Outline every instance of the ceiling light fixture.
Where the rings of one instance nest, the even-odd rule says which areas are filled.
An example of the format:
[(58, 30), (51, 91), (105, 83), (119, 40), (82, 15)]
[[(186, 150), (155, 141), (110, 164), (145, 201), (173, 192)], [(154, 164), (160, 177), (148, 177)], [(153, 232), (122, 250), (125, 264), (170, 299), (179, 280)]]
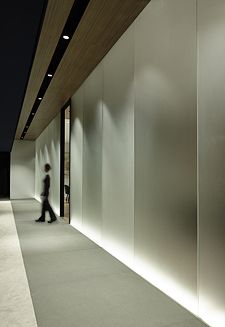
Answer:
[[(90, 0), (76, 0), (74, 2), (66, 22), (65, 23), (63, 30), (59, 38), (58, 43), (54, 52), (51, 60), (45, 74), (41, 85), (37, 94), (39, 94), (35, 99), (33, 106), (30, 111), (30, 114), (25, 125), (24, 129), (27, 133), (28, 129), (26, 128), (27, 124), (30, 127), (31, 122), (36, 114), (48, 88), (51, 83), (51, 80), (57, 70), (57, 69), (70, 42), (69, 42), (78, 27), (86, 9), (90, 2)], [(22, 132), (21, 136), (25, 137)]]

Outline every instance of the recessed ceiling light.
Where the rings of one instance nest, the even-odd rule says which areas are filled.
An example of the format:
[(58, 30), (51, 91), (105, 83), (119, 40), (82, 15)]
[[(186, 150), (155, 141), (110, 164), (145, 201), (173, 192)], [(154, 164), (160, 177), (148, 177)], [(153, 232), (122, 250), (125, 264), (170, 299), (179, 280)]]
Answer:
[(69, 36), (67, 35), (63, 35), (63, 39), (68, 40), (69, 38)]
[(38, 100), (42, 100), (42, 97), (39, 97)]
[(49, 77), (50, 77), (54, 76), (51, 74), (46, 75)]

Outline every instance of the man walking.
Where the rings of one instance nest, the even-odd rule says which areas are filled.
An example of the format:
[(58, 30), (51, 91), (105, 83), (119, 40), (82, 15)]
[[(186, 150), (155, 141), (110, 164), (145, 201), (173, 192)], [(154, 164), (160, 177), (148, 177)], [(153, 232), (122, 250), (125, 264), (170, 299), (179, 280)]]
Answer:
[(51, 223), (57, 220), (55, 213), (54, 213), (52, 208), (49, 203), (48, 199), (50, 186), (50, 177), (48, 173), (49, 172), (51, 168), (50, 164), (46, 163), (48, 164), (45, 164), (44, 169), (46, 173), (46, 175), (43, 181), (44, 185), (43, 192), (41, 193), (42, 199), (42, 210), (41, 217), (38, 219), (34, 221), (39, 222), (45, 222), (45, 212), (48, 211), (51, 219), (47, 222), (50, 223)]

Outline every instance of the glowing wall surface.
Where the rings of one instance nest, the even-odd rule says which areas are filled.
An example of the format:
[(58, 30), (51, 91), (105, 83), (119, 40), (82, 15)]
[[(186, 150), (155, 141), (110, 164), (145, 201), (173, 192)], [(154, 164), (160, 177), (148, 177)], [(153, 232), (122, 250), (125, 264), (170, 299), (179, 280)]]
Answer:
[(11, 155), (10, 181), (10, 199), (21, 199), (34, 198), (35, 188), (35, 141), (25, 141), (15, 140), (13, 144)]
[(102, 195), (101, 191), (102, 187), (101, 173), (102, 169), (102, 85), (103, 77), (101, 64), (97, 69), (92, 73), (86, 81), (84, 87), (84, 102), (83, 115), (84, 119), (83, 126), (83, 227), (87, 233), (91, 233), (92, 237), (97, 241), (101, 241), (102, 221)]
[(225, 82), (225, 48), (224, 44), (225, 26), (225, 4), (223, 0), (152, 0), (92, 73), (72, 98), (71, 173), (71, 210), (72, 224), (134, 270), (213, 327), (223, 327), (225, 319), (225, 284), (224, 280), (225, 262), (224, 258), (225, 242), (224, 214), (225, 210), (225, 180), (224, 176), (225, 156), (225, 93), (223, 89)]
[(114, 255), (192, 311), (197, 312), (197, 175), (196, 84), (196, 1), (171, 0), (169, 1), (152, 1), (124, 34), (84, 83), (72, 99), (71, 177), (72, 183), (72, 224), (105, 248)]
[(225, 80), (225, 44), (224, 40), (225, 30), (225, 2), (222, 0), (198, 0), (198, 51), (199, 55), (198, 60), (198, 138), (199, 160), (199, 292), (200, 316), (211, 325), (217, 327), (221, 327), (225, 325), (225, 94), (224, 90)]
[(71, 140), (70, 167), (70, 180), (71, 184), (70, 193), (71, 193), (70, 200), (70, 213), (71, 225), (77, 228), (82, 228), (82, 206), (83, 199), (82, 195), (83, 185), (83, 99), (83, 85), (72, 98), (71, 101), (71, 114)]
[(196, 117), (197, 113), (196, 102), (197, 98), (196, 79), (196, 0), (189, 1), (172, 0), (168, 1), (153, 1), (136, 20), (135, 37), (135, 181), (135, 260), (137, 264), (154, 284), (183, 304), (195, 313), (197, 308), (197, 182), (197, 124)]
[(120, 39), (103, 60), (104, 82), (102, 95), (103, 97), (103, 135), (102, 158), (102, 205), (103, 227), (102, 237), (104, 247), (124, 261), (131, 264), (133, 259), (134, 235), (134, 91), (133, 87), (134, 65), (134, 27), (132, 26)]

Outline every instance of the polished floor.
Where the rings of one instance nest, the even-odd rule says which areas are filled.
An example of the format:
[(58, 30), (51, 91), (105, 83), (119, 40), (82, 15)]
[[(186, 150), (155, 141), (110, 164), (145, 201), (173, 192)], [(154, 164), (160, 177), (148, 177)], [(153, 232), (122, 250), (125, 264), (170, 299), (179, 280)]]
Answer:
[[(39, 216), (40, 206), (35, 200), (14, 200), (12, 206), (18, 235), (31, 296), (38, 327), (164, 327), (202, 327), (207, 326), (168, 297), (130, 270), (109, 254), (69, 225), (59, 222), (51, 224), (45, 223), (35, 223), (34, 219)], [(6, 322), (1, 323), (1, 327), (12, 326), (23, 326), (12, 318), (10, 324)], [(33, 322), (29, 322), (26, 326), (35, 326)], [(0, 224), (4, 221), (1, 213)], [(6, 249), (0, 249), (8, 255)], [(21, 320), (24, 312), (21, 308)], [(19, 286), (17, 278), (15, 287)], [(10, 279), (4, 283), (12, 283)], [(10, 309), (7, 315), (10, 316)], [(6, 285), (4, 289), (6, 293)]]

